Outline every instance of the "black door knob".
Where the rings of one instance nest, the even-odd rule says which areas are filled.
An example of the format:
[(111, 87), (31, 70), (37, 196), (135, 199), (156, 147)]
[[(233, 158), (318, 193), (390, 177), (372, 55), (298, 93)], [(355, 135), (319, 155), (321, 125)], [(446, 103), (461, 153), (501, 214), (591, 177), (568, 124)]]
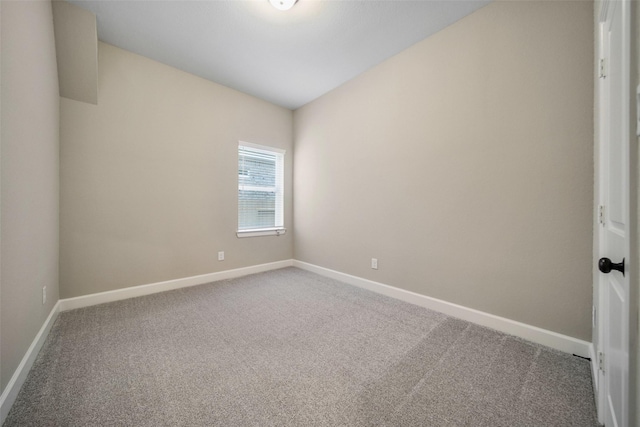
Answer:
[(621, 263), (613, 263), (610, 259), (605, 257), (600, 259), (598, 264), (599, 270), (603, 273), (608, 273), (614, 270), (622, 272), (624, 277), (625, 271), (625, 260), (624, 257)]

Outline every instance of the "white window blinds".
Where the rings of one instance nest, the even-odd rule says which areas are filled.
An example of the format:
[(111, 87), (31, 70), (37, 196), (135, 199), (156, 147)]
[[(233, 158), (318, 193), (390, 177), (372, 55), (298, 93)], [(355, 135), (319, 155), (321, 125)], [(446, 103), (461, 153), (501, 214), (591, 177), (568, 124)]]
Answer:
[(283, 192), (284, 170), (284, 150), (241, 142), (238, 148), (238, 232), (257, 230), (271, 230), (275, 231), (283, 229)]

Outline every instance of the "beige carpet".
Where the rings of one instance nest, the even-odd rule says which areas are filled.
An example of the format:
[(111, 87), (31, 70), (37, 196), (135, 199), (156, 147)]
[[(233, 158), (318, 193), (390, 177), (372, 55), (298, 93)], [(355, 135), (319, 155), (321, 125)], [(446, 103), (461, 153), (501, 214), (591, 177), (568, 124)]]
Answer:
[(428, 310), (355, 288), (296, 268), (286, 269), (61, 313), (33, 367), (4, 425), (9, 426), (375, 426), (596, 426), (590, 367), (587, 361)]

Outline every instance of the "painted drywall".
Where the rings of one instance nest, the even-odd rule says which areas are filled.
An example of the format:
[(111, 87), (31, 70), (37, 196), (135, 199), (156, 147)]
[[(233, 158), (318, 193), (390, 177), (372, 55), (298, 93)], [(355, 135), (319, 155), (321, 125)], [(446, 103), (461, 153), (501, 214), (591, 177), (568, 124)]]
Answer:
[[(636, 186), (631, 188), (632, 193), (636, 196), (637, 208), (634, 213), (637, 227), (635, 245), (632, 246), (632, 258), (637, 261), (634, 274), (631, 279), (631, 297), (635, 296), (635, 306), (631, 304), (631, 320), (635, 319), (635, 323), (631, 327), (632, 334), (630, 343), (633, 350), (631, 354), (630, 376), (631, 380), (630, 407), (632, 412), (630, 416), (631, 422), (640, 425), (640, 316), (640, 249), (637, 244), (640, 240), (640, 224), (638, 224), (638, 213), (640, 209), (640, 198), (637, 197), (640, 186), (640, 156), (638, 150), (640, 143), (640, 137), (636, 137), (637, 146), (635, 144), (636, 163), (635, 178)], [(632, 18), (635, 22), (631, 27), (632, 59), (632, 68), (631, 72), (632, 80), (631, 91), (640, 87), (640, 8), (637, 2), (631, 2)], [(633, 123), (634, 117), (633, 110), (637, 119), (640, 114), (637, 102), (632, 110), (631, 123)], [(632, 125), (632, 132), (635, 127), (636, 134), (640, 129)], [(631, 93), (632, 101), (635, 94)]]
[(60, 96), (97, 105), (98, 84), (97, 43), (98, 45), (96, 16), (91, 12), (62, 0), (53, 0), (52, 5), (60, 92)]
[[(593, 3), (587, 2), (495, 2), (383, 63), (328, 94), (295, 111), (294, 205), (295, 219), (294, 253), (299, 260), (405, 289), (586, 340), (591, 338), (593, 155)], [(372, 257), (378, 258), (378, 271), (369, 268)]]
[[(3, 391), (30, 345), (58, 299), (58, 293), (59, 119), (59, 95), (51, 4), (47, 1), (2, 1), (1, 28), (2, 63), (1, 68), (1, 189), (0, 193), (1, 207), (0, 219), (1, 247), (0, 283), (1, 303), (1, 385)], [(42, 289), (47, 286), (47, 303), (42, 304)]]
[[(107, 44), (99, 42), (99, 102), (97, 106), (61, 98), (61, 218), (60, 223), (61, 265), (60, 270), (61, 296), (65, 298), (249, 266), (293, 258), (291, 232), (282, 235), (237, 239), (237, 148), (239, 140), (285, 149), (285, 228), (292, 229), (292, 112), (288, 110)], [(225, 251), (225, 261), (217, 261), (217, 251)]]

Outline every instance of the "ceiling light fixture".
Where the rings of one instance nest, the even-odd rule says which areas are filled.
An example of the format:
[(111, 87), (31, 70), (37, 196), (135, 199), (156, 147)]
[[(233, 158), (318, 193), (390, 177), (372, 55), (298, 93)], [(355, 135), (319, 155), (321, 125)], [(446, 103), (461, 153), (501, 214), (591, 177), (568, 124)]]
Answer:
[(269, 0), (272, 6), (279, 10), (284, 11), (291, 9), (297, 1), (298, 0)]

